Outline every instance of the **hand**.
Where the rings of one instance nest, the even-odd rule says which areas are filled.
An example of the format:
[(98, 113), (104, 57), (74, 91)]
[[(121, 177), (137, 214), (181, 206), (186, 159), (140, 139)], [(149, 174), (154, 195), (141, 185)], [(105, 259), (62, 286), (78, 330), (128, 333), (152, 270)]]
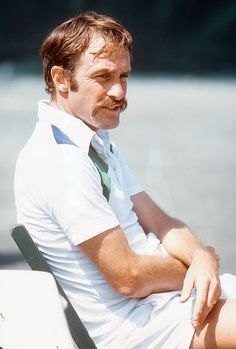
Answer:
[(190, 266), (186, 274), (182, 291), (181, 298), (181, 302), (187, 301), (191, 295), (193, 289), (197, 290), (196, 291), (196, 301), (192, 321), (194, 327), (196, 327), (205, 320), (207, 316), (217, 302), (221, 294), (221, 289), (219, 277), (219, 264), (220, 258), (215, 252), (214, 248), (209, 246), (197, 251), (194, 255)]

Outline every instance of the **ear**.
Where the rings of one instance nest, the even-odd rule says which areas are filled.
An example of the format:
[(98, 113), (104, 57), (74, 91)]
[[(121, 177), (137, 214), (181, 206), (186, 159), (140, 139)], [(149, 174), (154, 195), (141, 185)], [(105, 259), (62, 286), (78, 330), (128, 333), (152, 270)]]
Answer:
[(69, 82), (67, 78), (65, 70), (62, 67), (58, 66), (53, 66), (51, 69), (51, 75), (56, 88), (59, 92), (63, 93), (67, 93), (69, 89)]

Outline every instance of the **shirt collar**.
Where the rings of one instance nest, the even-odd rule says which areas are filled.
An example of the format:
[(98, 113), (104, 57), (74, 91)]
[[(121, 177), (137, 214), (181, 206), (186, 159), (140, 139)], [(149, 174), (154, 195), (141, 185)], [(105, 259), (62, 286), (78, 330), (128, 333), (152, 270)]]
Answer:
[(99, 147), (103, 147), (108, 150), (110, 146), (110, 140), (109, 135), (107, 131), (101, 129), (96, 132), (90, 129), (84, 122), (77, 118), (59, 109), (55, 108), (50, 105), (50, 101), (46, 100), (40, 100), (38, 103), (38, 115), (39, 121), (46, 122), (56, 126), (63, 132), (77, 145), (84, 151), (88, 154), (90, 143), (96, 148)]

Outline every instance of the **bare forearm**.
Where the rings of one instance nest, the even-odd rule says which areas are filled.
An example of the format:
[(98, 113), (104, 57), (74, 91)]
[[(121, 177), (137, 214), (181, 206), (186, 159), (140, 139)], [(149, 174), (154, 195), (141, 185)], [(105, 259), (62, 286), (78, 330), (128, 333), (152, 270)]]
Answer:
[(193, 233), (188, 227), (178, 220), (174, 219), (170, 219), (170, 222), (163, 228), (164, 232), (160, 237), (163, 245), (170, 254), (174, 257), (181, 261), (188, 266), (190, 265), (192, 261), (195, 254), (200, 250), (206, 249), (202, 243)]
[(193, 288), (196, 290), (196, 300), (193, 317), (193, 325), (196, 326), (202, 323), (211, 310), (221, 294), (221, 290), (219, 276), (219, 264), (220, 258), (212, 247), (208, 246), (204, 246), (201, 242), (185, 224), (179, 220), (171, 217), (158, 207), (152, 199), (144, 192), (132, 196), (134, 207), (136, 213), (139, 221), (145, 232), (151, 231), (156, 234), (170, 255), (183, 262), (188, 268), (184, 281), (181, 297), (181, 301), (184, 302), (191, 296)]
[(151, 255), (143, 255), (136, 253), (131, 249), (125, 236), (122, 230), (117, 226), (82, 243), (79, 247), (97, 267), (107, 280), (110, 285), (119, 293), (127, 297), (145, 297), (152, 293), (157, 293), (181, 289), (186, 273), (186, 266), (180, 261), (171, 256)]
[(159, 208), (153, 200), (149, 197), (147, 193), (143, 192), (132, 197), (134, 205), (134, 210), (136, 213), (140, 223), (146, 233), (151, 232), (155, 233), (161, 241), (164, 246), (169, 253), (176, 258), (180, 260), (187, 265), (191, 264), (193, 256), (198, 249), (205, 249), (203, 245), (200, 241), (183, 222), (177, 219), (166, 214), (163, 210)]
[(127, 281), (122, 285), (126, 285), (125, 290), (120, 290), (125, 296), (132, 297), (143, 297), (147, 296), (152, 293), (157, 293), (178, 290), (182, 288), (187, 269), (185, 265), (181, 262), (170, 256), (166, 257), (160, 256), (150, 256), (136, 255), (136, 254), (129, 259), (127, 266), (130, 272), (127, 272)]

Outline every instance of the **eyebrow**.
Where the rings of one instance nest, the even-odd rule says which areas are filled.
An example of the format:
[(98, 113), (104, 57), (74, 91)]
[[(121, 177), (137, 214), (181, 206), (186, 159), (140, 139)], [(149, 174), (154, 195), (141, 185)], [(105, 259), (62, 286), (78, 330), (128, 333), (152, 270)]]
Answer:
[[(116, 72), (117, 71), (112, 69), (106, 68), (102, 68), (100, 69), (99, 69), (91, 73), (92, 75), (96, 74), (94, 75), (99, 74), (109, 73), (111, 74)], [(131, 69), (127, 69), (129, 70), (123, 72), (122, 74), (125, 74), (130, 75), (131, 73)]]

